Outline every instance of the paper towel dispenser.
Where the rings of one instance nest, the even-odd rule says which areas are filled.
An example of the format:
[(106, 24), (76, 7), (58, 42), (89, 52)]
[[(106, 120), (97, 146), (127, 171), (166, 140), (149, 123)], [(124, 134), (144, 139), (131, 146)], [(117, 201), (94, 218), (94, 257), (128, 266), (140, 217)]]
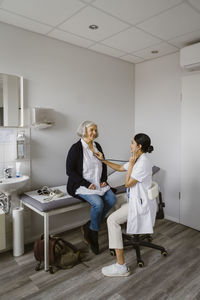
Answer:
[(55, 112), (52, 108), (48, 108), (35, 107), (32, 111), (32, 126), (38, 129), (42, 129), (50, 127), (54, 125), (55, 123), (54, 114), (55, 116)]

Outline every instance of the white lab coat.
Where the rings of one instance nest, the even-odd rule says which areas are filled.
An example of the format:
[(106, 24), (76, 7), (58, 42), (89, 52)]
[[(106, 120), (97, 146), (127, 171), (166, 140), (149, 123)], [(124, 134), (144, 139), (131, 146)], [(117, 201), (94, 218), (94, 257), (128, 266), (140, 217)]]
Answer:
[[(153, 233), (153, 227), (155, 222), (156, 210), (156, 200), (149, 200), (148, 197), (147, 190), (151, 187), (152, 183), (152, 165), (147, 155), (148, 154), (143, 153), (138, 159), (133, 167), (132, 173), (131, 174), (131, 178), (136, 179), (138, 182), (134, 186), (130, 188), (130, 192), (128, 201), (129, 201), (128, 217), (127, 222), (127, 234), (149, 234)], [(125, 163), (124, 167), (127, 171), (129, 163)]]

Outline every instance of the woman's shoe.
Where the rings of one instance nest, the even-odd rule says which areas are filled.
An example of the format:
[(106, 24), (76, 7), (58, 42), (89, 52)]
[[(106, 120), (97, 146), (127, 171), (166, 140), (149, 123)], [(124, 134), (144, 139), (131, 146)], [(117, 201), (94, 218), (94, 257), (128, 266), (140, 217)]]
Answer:
[(82, 226), (81, 227), (81, 231), (83, 240), (85, 244), (89, 245), (91, 241), (90, 234), (90, 230), (89, 225), (90, 223), (88, 222)]
[(102, 268), (102, 273), (104, 276), (113, 277), (126, 277), (130, 275), (131, 274), (129, 268), (125, 267), (124, 268), (120, 268), (120, 267), (116, 265), (118, 264), (112, 264), (114, 265), (110, 265)]
[(83, 240), (87, 245), (89, 245), (93, 253), (97, 255), (98, 253), (99, 255), (99, 251), (98, 236), (98, 231), (94, 231), (89, 228), (90, 222), (87, 222), (86, 224), (81, 227), (81, 231)]
[(95, 231), (91, 230), (91, 234), (92, 242), (90, 246), (91, 246), (91, 250), (92, 250), (94, 254), (98, 255), (99, 254), (99, 250), (98, 235), (98, 231)]

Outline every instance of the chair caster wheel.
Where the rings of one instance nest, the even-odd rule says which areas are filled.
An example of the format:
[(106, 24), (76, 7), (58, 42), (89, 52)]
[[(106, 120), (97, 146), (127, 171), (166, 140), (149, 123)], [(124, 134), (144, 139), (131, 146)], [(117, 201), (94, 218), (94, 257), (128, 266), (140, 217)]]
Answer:
[(114, 249), (110, 249), (110, 255), (112, 256), (116, 256), (116, 253)]
[(148, 237), (147, 239), (149, 243), (150, 241), (150, 244), (153, 240), (153, 238), (152, 237)]
[(144, 267), (144, 262), (143, 261), (139, 261), (137, 264), (137, 266), (141, 268)]
[(168, 253), (167, 251), (164, 251), (160, 253), (165, 257), (169, 254)]

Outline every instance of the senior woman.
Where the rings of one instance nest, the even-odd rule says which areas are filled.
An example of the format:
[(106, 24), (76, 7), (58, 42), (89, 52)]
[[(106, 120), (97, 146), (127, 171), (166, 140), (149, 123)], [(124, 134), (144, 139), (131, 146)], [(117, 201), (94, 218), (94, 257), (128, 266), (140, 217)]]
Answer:
[(100, 224), (108, 212), (114, 205), (117, 199), (107, 183), (107, 166), (100, 161), (94, 154), (98, 152), (103, 153), (100, 145), (94, 141), (98, 136), (98, 132), (97, 125), (91, 121), (83, 121), (77, 129), (77, 133), (81, 138), (79, 141), (72, 145), (68, 153), (66, 163), (66, 172), (68, 176), (67, 190), (70, 195), (80, 198), (86, 201), (91, 205), (90, 216), (91, 220), (84, 225), (81, 229), (82, 229), (83, 238), (86, 243), (90, 245), (91, 249), (95, 254), (99, 254), (98, 232), (100, 228)]

